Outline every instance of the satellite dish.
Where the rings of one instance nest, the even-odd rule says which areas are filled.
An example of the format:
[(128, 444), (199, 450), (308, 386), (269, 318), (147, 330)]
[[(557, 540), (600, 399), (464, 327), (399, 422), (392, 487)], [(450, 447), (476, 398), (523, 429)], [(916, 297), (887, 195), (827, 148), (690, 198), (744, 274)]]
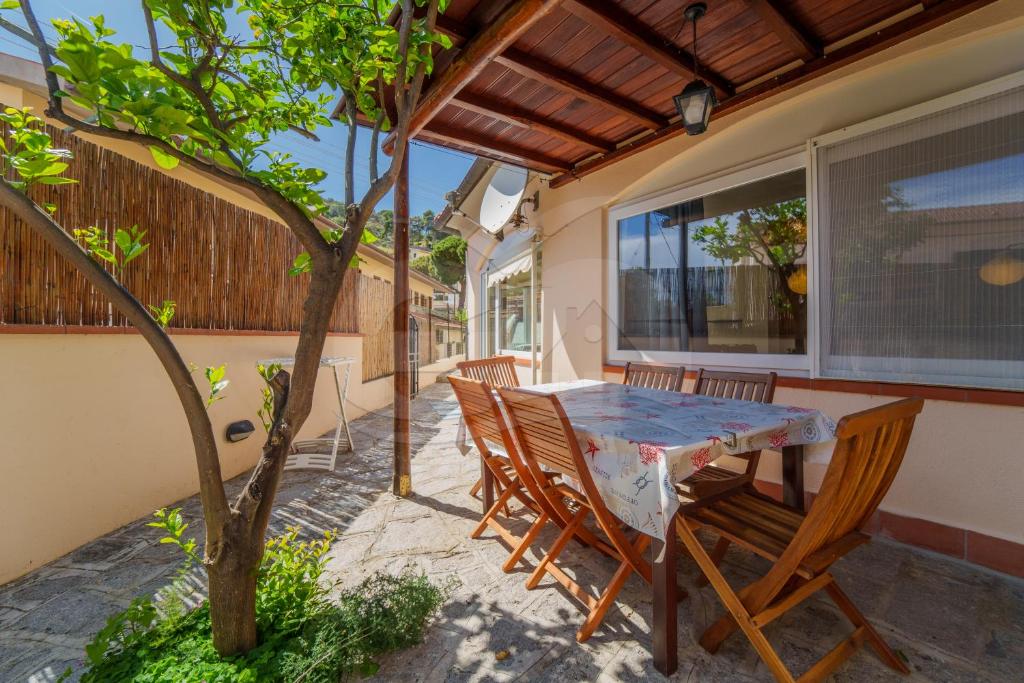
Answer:
[(527, 181), (527, 170), (522, 168), (502, 165), (498, 167), (484, 191), (480, 211), (480, 225), (490, 233), (497, 233), (515, 213), (524, 193)]

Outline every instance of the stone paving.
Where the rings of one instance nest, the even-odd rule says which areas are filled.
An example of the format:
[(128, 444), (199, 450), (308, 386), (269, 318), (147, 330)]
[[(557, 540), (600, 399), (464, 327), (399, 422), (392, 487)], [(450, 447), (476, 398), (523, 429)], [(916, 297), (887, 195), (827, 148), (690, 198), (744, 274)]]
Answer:
[[(527, 565), (508, 575), (498, 568), (508, 552), (491, 534), (472, 542), (467, 535), (480, 516), (480, 503), (467, 493), (479, 470), (475, 459), (460, 456), (454, 445), (458, 408), (446, 384), (427, 387), (413, 403), (413, 498), (401, 500), (390, 495), (391, 419), (387, 412), (362, 417), (351, 425), (358, 452), (341, 457), (336, 473), (290, 472), (285, 476), (273, 521), (274, 530), (297, 524), (313, 536), (329, 528), (341, 531), (329, 564), (329, 573), (347, 586), (376, 570), (397, 572), (406, 567), (420, 568), (439, 581), (455, 577), (460, 584), (421, 646), (385, 658), (377, 679), (392, 681), (610, 681), (660, 679), (650, 659), (652, 601), (649, 588), (634, 575), (593, 639), (580, 646), (573, 637), (583, 617), (576, 601), (549, 579), (532, 592), (524, 589)], [(860, 547), (834, 567), (839, 580), (891, 644), (908, 658), (913, 671), (910, 681), (1006, 681), (1024, 678), (1024, 582), (883, 540)], [(153, 593), (172, 578), (179, 561), (171, 547), (158, 544), (154, 532), (141, 520), (90, 543), (21, 579), (0, 588), (0, 682), (51, 681), (68, 666), (81, 669), (84, 645), (111, 614), (137, 595)], [(770, 681), (770, 674), (743, 638), (735, 636), (713, 657), (695, 643), (704, 627), (723, 611), (711, 589), (695, 587), (696, 566), (681, 557), (680, 581), (690, 592), (679, 608), (679, 670), (673, 681)], [(773, 624), (767, 634), (793, 672), (801, 672), (853, 630), (827, 599), (814, 597)], [(614, 569), (610, 559), (571, 545), (563, 556), (569, 570), (584, 586), (604, 586)], [(869, 650), (861, 650), (833, 676), (838, 681), (906, 680), (882, 666)], [(724, 565), (730, 580), (747, 582), (766, 568), (764, 561), (731, 549)], [(194, 497), (181, 503), (197, 537), (202, 537), (198, 502)], [(521, 534), (528, 522), (516, 521), (514, 531)], [(540, 548), (552, 542), (551, 533), (541, 537)], [(531, 567), (539, 558), (531, 551), (526, 558)]]

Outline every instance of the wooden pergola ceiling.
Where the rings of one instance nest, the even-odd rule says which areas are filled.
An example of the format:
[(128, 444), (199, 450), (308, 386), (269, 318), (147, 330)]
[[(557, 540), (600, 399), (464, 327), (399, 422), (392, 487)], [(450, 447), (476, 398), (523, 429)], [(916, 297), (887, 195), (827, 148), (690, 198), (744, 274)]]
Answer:
[[(556, 188), (684, 131), (671, 100), (693, 77), (692, 30), (684, 21), (682, 0), (452, 0), (447, 13), (438, 18), (437, 29), (451, 38), (453, 49), (436, 54), (434, 71), (411, 123), (415, 138), (554, 175), (550, 185)], [(996, 0), (709, 0), (709, 10), (698, 26), (699, 75), (716, 89), (720, 103), (713, 116), (721, 116), (856, 61), (986, 5)]]

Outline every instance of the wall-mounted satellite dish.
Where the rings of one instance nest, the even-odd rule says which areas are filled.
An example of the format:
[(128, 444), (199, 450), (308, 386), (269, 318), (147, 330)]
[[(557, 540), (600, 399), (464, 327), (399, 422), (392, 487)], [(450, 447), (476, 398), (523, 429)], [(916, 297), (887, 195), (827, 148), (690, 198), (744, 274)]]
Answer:
[(515, 213), (524, 193), (527, 181), (527, 170), (519, 167), (501, 165), (497, 169), (484, 191), (480, 211), (480, 218), (479, 222), (484, 229), (493, 234), (498, 232)]

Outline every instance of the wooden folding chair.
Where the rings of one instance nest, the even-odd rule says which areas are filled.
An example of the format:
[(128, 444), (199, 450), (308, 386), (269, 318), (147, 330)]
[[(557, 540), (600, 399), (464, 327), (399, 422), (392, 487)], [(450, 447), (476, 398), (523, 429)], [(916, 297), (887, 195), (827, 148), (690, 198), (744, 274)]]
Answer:
[[(890, 648), (842, 590), (828, 569), (836, 560), (870, 539), (860, 530), (879, 506), (899, 469), (917, 416), (923, 408), (922, 399), (907, 399), (844, 417), (837, 427), (837, 444), (820, 490), (807, 514), (755, 493), (743, 492), (695, 509), (683, 508), (675, 521), (679, 536), (722, 600), (728, 613), (706, 630), (699, 643), (712, 654), (733, 631), (740, 628), (778, 681), (795, 680), (763, 634), (764, 627), (823, 588), (856, 628), (852, 634), (799, 677), (800, 681), (821, 681), (854, 653), (864, 641), (870, 644), (884, 663), (900, 673), (909, 674), (909, 668)], [(737, 544), (775, 563), (765, 576), (737, 592), (730, 586), (717, 567), (722, 555), (710, 558), (693, 532), (703, 527), (717, 533), (724, 542)]]
[(623, 384), (638, 387), (678, 392), (682, 390), (686, 367), (636, 362), (627, 362), (623, 379)]
[[(700, 368), (694, 387), (694, 394), (766, 403), (773, 401), (777, 376), (776, 372), (764, 373), (754, 373), (711, 371)], [(713, 465), (702, 468), (676, 485), (677, 491), (695, 503), (702, 504), (717, 496), (740, 486), (752, 487), (756, 473), (761, 451), (733, 455), (746, 461), (746, 466), (742, 473)]]
[[(463, 377), (485, 382), (493, 388), (505, 386), (518, 387), (520, 385), (515, 368), (515, 356), (495, 356), (486, 358), (458, 362), (456, 365)], [(482, 479), (478, 479), (471, 488), (470, 495), (475, 496), (479, 493), (482, 487)]]
[[(486, 465), (491, 471), (502, 492), (470, 536), (476, 539), (490, 526), (512, 549), (512, 553), (502, 566), (503, 571), (510, 573), (547, 522), (552, 521), (553, 511), (519, 455), (514, 441), (489, 384), (481, 381), (451, 376), (449, 380), (459, 403), (469, 432)], [(517, 537), (498, 521), (497, 517), (513, 496), (538, 516), (522, 538)], [(495, 453), (490, 446), (491, 442), (504, 449), (504, 453)]]
[[(523, 389), (501, 389), (500, 393), (510, 418), (523, 460), (537, 482), (545, 482), (545, 468), (571, 478), (579, 483), (580, 491), (561, 483), (545, 483), (543, 492), (554, 511), (565, 523), (564, 529), (527, 581), (527, 589), (535, 588), (547, 572), (588, 608), (588, 616), (577, 633), (577, 640), (582, 643), (592, 635), (630, 575), (635, 572), (650, 584), (652, 577), (651, 568), (642, 555), (652, 538), (637, 531), (632, 541), (623, 531), (620, 523), (606, 507), (593, 481), (572, 428), (557, 397)], [(619, 566), (606, 588), (595, 598), (554, 563), (573, 536), (583, 536), (585, 518), (592, 514), (608, 541), (585, 538), (598, 549), (619, 561)]]

